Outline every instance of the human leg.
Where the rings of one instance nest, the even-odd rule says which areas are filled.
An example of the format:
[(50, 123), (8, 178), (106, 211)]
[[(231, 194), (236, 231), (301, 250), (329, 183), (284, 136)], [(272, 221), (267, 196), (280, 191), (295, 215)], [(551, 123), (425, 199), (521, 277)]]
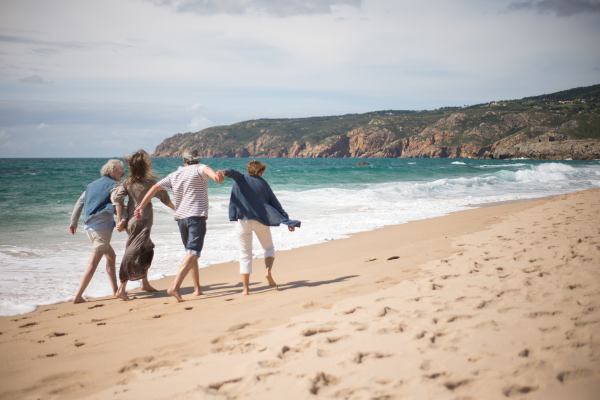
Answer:
[(190, 217), (178, 221), (178, 223), (183, 243), (186, 249), (186, 256), (182, 262), (178, 273), (172, 285), (166, 292), (174, 297), (179, 301), (183, 301), (180, 294), (180, 287), (184, 279), (188, 272), (192, 271), (192, 277), (194, 282), (195, 290), (194, 295), (202, 295), (199, 281), (198, 258), (200, 257), (206, 232), (206, 221), (204, 217)]
[(190, 274), (191, 273), (194, 286), (195, 289), (193, 295), (198, 296), (202, 295), (203, 294), (201, 290), (199, 279), (199, 268), (197, 260), (197, 258), (195, 264), (190, 270)]
[(276, 284), (272, 277), (271, 272), (274, 263), (275, 257), (274, 259), (275, 254), (270, 227), (267, 226), (257, 221), (255, 221), (253, 228), (262, 246), (264, 251), (264, 255), (266, 270), (265, 276), (268, 282), (271, 287), (275, 287)]
[(113, 294), (115, 297), (119, 287), (117, 286), (116, 269), (116, 254), (113, 248), (109, 245), (107, 252), (105, 255), (106, 259), (106, 269), (109, 280), (112, 288)]
[(242, 295), (249, 295), (249, 280), (250, 274), (241, 274), (242, 278), (243, 288)]
[[(83, 294), (88, 285), (91, 280), (102, 257), (109, 252), (110, 246), (110, 238), (112, 234), (112, 231), (85, 231), (92, 244), (92, 250), (81, 279), (79, 287), (73, 300), (74, 304), (85, 302), (87, 301), (83, 298)], [(107, 256), (107, 272), (109, 272), (109, 259)], [(116, 281), (116, 274), (113, 289), (113, 293), (115, 293)]]
[(182, 283), (184, 279), (187, 275), (190, 270), (195, 264), (197, 267), (197, 262), (198, 256), (188, 254), (184, 259), (181, 264), (177, 275), (175, 279), (169, 289), (167, 289), (167, 293), (176, 298), (180, 302), (184, 301), (181, 297), (180, 292), (180, 288)]
[(99, 263), (103, 255), (103, 254), (92, 252), (88, 260), (86, 267), (82, 276), (79, 287), (73, 301), (74, 304), (85, 302), (88, 301), (82, 298), (84, 292), (92, 278)]
[(129, 301), (130, 300), (127, 295), (126, 287), (128, 282), (127, 280), (123, 281), (122, 281), (116, 293), (115, 292), (115, 297), (119, 298), (125, 301)]
[(242, 295), (249, 295), (249, 276), (252, 271), (252, 236), (251, 221), (245, 220), (238, 220), (235, 227), (236, 236), (238, 240), (238, 245), (240, 257), (240, 273), (242, 276), (243, 290)]
[(147, 275), (142, 278), (141, 288), (140, 289), (147, 292), (157, 292), (159, 291), (152, 286), (151, 286), (148, 280), (148, 279)]

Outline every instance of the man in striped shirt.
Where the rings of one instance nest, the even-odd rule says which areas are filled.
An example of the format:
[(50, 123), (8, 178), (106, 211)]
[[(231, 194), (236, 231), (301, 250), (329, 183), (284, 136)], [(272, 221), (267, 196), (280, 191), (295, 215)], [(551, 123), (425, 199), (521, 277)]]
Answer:
[(208, 180), (212, 179), (217, 183), (221, 183), (224, 179), (208, 166), (200, 163), (201, 158), (197, 150), (187, 150), (183, 152), (183, 159), (184, 167), (179, 167), (177, 171), (170, 174), (152, 187), (135, 211), (135, 217), (141, 220), (145, 208), (157, 192), (168, 189), (172, 191), (175, 205), (175, 212), (174, 217), (178, 224), (184, 246), (187, 254), (181, 264), (177, 275), (171, 287), (166, 292), (180, 302), (184, 301), (180, 294), (180, 287), (187, 274), (191, 271), (195, 289), (194, 296), (202, 295), (199, 280), (198, 258), (200, 257), (206, 232), (206, 220), (208, 216), (208, 197), (207, 190)]

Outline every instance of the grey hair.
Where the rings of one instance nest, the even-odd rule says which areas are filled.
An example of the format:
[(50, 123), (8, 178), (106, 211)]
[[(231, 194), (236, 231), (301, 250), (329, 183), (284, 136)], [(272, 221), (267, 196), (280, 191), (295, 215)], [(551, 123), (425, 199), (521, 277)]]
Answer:
[(185, 163), (189, 165), (199, 164), (201, 162), (202, 158), (199, 153), (197, 149), (187, 149), (183, 151), (182, 157)]
[(124, 166), (122, 161), (115, 159), (111, 159), (102, 167), (100, 172), (102, 177), (106, 176), (110, 176), (110, 174), (112, 174), (114, 170), (123, 169), (124, 169)]

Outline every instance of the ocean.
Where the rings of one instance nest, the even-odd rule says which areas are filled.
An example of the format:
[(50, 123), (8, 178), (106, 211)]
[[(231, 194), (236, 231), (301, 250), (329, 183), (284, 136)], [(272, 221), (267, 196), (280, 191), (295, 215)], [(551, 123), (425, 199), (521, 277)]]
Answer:
[[(600, 161), (575, 161), (436, 159), (261, 159), (269, 165), (264, 175), (291, 219), (302, 220), (302, 227), (291, 234), (284, 226), (272, 229), (276, 250), (285, 250), (347, 237), (351, 234), (415, 220), (435, 217), (492, 202), (537, 198), (600, 187)], [(37, 306), (69, 301), (73, 298), (90, 252), (90, 245), (83, 228), (83, 216), (75, 236), (68, 232), (70, 217), (75, 202), (90, 182), (100, 177), (99, 172), (106, 159), (0, 159), (0, 315), (14, 315), (34, 311)], [(200, 263), (202, 268), (238, 259), (233, 223), (228, 220), (228, 205), (232, 181), (227, 178), (223, 184), (210, 183), (208, 230)], [(171, 210), (154, 199), (155, 220), (151, 237), (156, 245), (154, 261), (148, 279), (153, 280), (176, 274), (184, 253), (178, 229)], [(111, 295), (104, 264), (102, 260), (85, 294), (89, 298)], [(243, 171), (249, 159), (203, 159), (204, 163), (216, 170), (230, 167)], [(153, 170), (162, 178), (182, 165), (181, 159), (153, 159)], [(117, 254), (117, 269), (124, 251), (127, 234), (114, 232), (112, 244)], [(262, 258), (261, 246), (255, 240), (254, 255)], [(139, 282), (129, 282), (128, 289), (139, 288)], [(369, 166), (356, 166), (359, 161), (369, 161)]]

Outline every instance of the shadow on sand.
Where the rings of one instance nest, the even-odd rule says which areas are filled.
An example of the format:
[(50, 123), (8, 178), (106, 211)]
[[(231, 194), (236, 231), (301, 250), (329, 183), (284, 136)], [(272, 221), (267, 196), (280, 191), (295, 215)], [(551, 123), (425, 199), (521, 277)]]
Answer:
[[(195, 299), (208, 298), (215, 298), (236, 295), (240, 295), (242, 288), (241, 282), (234, 285), (226, 283), (219, 283), (207, 285), (201, 285), (203, 295)], [(330, 280), (318, 281), (301, 280), (289, 282), (278, 285), (279, 291), (283, 291), (305, 287), (314, 287), (343, 282), (353, 278), (358, 277), (358, 275), (349, 275)], [(147, 299), (154, 298), (158, 299), (165, 298), (173, 298), (165, 292), (167, 291), (162, 291), (151, 293), (142, 291), (134, 294), (130, 292), (130, 299), (134, 296), (138, 299)], [(259, 286), (261, 282), (251, 282), (250, 284), (252, 293), (259, 293), (275, 289), (267, 285)], [(181, 295), (184, 296), (194, 293), (194, 287), (185, 287), (180, 290)], [(184, 300), (193, 300), (194, 298), (188, 298)]]

